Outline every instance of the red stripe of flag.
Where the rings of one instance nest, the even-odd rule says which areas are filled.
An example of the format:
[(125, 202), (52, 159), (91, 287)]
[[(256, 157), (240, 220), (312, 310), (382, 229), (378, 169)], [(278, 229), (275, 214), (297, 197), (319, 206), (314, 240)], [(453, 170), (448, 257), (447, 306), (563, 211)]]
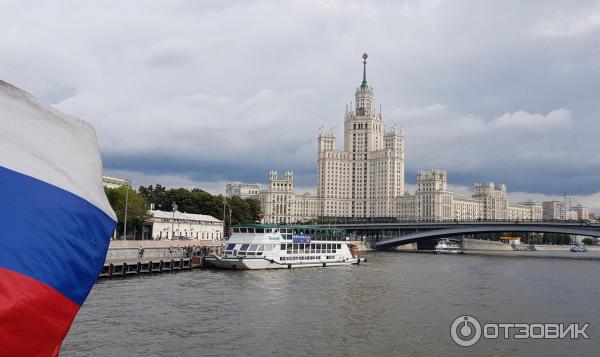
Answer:
[(66, 335), (76, 314), (79, 309), (78, 305), (54, 289), (36, 280), (15, 272), (0, 267), (0, 356), (54, 356), (58, 355), (62, 341)]

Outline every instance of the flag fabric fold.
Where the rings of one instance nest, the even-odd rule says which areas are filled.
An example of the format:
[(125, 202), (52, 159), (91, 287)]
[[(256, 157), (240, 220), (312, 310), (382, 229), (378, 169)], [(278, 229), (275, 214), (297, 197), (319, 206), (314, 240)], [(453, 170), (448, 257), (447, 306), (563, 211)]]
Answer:
[(43, 104), (29, 94), (7, 83), (0, 81), (0, 347), (0, 356), (50, 356), (58, 354), (62, 342), (72, 322), (96, 280), (103, 265), (111, 234), (116, 224), (116, 219), (104, 193), (101, 180), (102, 167), (95, 132), (88, 123)]

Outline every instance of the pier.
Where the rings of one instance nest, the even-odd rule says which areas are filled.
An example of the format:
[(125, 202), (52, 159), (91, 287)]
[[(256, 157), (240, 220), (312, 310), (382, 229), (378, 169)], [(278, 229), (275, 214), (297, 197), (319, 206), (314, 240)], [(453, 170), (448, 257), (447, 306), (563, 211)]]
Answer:
[(184, 258), (167, 260), (151, 261), (153, 260), (142, 261), (138, 260), (132, 261), (125, 261), (121, 263), (112, 262), (104, 264), (102, 271), (98, 278), (124, 277), (129, 275), (150, 274), (183, 270), (187, 270), (202, 266), (203, 261), (203, 257), (192, 257), (190, 258)]
[(216, 253), (222, 248), (222, 241), (208, 241), (192, 240), (170, 241), (164, 241), (111, 241), (105, 262), (99, 278), (109, 278), (135, 276), (142, 274), (157, 274), (165, 272), (173, 272), (203, 267), (205, 255)]

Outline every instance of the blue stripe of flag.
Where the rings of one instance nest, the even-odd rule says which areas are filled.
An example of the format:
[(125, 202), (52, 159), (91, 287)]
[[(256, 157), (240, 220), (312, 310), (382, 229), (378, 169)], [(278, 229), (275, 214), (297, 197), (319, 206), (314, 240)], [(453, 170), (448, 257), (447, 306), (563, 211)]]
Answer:
[(48, 285), (61, 293), (77, 304), (82, 304), (96, 280), (104, 262), (109, 240), (115, 225), (114, 220), (86, 200), (67, 191), (42, 181), (0, 166), (0, 266), (31, 277)]

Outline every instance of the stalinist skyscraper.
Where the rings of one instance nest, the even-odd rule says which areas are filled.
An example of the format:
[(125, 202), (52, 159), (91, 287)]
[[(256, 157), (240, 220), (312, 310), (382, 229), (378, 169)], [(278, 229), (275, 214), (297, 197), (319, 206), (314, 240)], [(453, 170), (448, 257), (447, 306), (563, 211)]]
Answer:
[(375, 109), (373, 88), (367, 82), (366, 66), (367, 54), (363, 54), (363, 70), (362, 83), (356, 88), (354, 104), (346, 107), (344, 121), (344, 141), (343, 150), (337, 150), (335, 133), (321, 131), (318, 137), (318, 183), (316, 196), (307, 193), (299, 195), (294, 192), (293, 172), (286, 172), (284, 178), (278, 178), (276, 170), (269, 173), (269, 186), (258, 194), (264, 216), (264, 223), (290, 223), (307, 222), (321, 218), (392, 218), (407, 221), (435, 221), (492, 219), (511, 220), (542, 220), (542, 206), (532, 202), (511, 205), (507, 199), (506, 186), (492, 184), (476, 185), (472, 197), (458, 197), (448, 190), (448, 174), (442, 170), (418, 170), (416, 177), (417, 190), (412, 194), (405, 192), (404, 181), (404, 139), (402, 131), (398, 132), (395, 127), (386, 132), (382, 112)]
[(368, 85), (366, 71), (366, 52), (363, 56), (363, 76), (361, 85), (356, 88), (354, 106), (346, 107), (344, 122), (344, 147), (342, 151), (336, 150), (336, 139), (333, 132), (321, 132), (318, 139), (318, 185), (317, 194), (319, 201), (319, 214), (325, 217), (391, 217), (396, 215), (396, 198), (404, 194), (404, 140), (402, 132), (398, 132), (395, 127), (386, 133), (382, 113), (375, 110), (373, 88)]

